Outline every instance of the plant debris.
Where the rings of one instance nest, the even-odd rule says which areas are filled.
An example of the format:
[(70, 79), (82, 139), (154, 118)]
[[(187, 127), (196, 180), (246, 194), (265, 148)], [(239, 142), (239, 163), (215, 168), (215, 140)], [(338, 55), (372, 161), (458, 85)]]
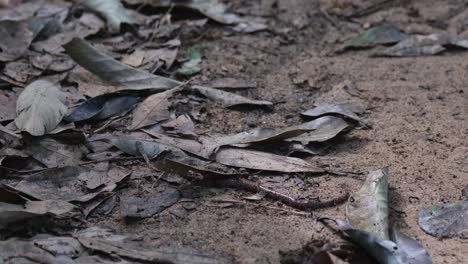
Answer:
[(458, 201), (460, 202), (450, 203), (439, 206), (434, 206), (427, 208), (420, 209), (418, 221), (421, 228), (428, 233), (439, 238), (460, 237), (458, 238), (468, 239), (468, 222), (466, 216), (468, 208), (468, 201)]

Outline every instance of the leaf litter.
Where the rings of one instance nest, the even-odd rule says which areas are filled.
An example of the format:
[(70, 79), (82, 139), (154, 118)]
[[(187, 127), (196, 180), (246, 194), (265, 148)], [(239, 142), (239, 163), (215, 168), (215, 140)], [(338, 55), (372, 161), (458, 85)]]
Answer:
[[(21, 240), (13, 238), (0, 242), (0, 258), (51, 263), (107, 263), (164, 262), (187, 263), (232, 263), (231, 257), (192, 249), (143, 247), (137, 240), (97, 227), (82, 229), (87, 217), (111, 197), (113, 201), (110, 212), (117, 203), (122, 218), (135, 220), (165, 215), (165, 209), (177, 204), (185, 195), (173, 181), (161, 182), (171, 174), (186, 177), (185, 185), (213, 183), (254, 193), (249, 199), (260, 204), (265, 199), (272, 199), (302, 210), (311, 210), (338, 205), (348, 198), (348, 192), (327, 201), (296, 198), (259, 184), (262, 176), (274, 174), (293, 177), (323, 174), (346, 175), (333, 165), (325, 166), (313, 158), (307, 160), (287, 155), (299, 152), (304, 156), (325, 155), (318, 146), (337, 144), (330, 140), (343, 135), (357, 124), (368, 127), (362, 116), (362, 108), (347, 104), (321, 103), (301, 115), (313, 120), (301, 124), (264, 128), (260, 127), (235, 134), (199, 130), (199, 123), (207, 121), (190, 108), (196, 106), (209, 107), (268, 106), (255, 111), (275, 110), (277, 104), (264, 99), (256, 100), (228, 91), (255, 88), (256, 84), (241, 78), (224, 77), (209, 81), (201, 67), (202, 58), (201, 45), (190, 43), (186, 57), (179, 58), (178, 50), (187, 48), (186, 38), (179, 38), (181, 31), (205, 28), (207, 20), (182, 22), (172, 19), (172, 10), (182, 8), (197, 12), (217, 23), (227, 25), (234, 31), (248, 33), (270, 30), (264, 34), (277, 34), (283, 29), (270, 29), (266, 19), (252, 16), (244, 11), (241, 16), (228, 11), (229, 6), (217, 1), (165, 1), (146, 3), (140, 0), (112, 1), (84, 0), (72, 9), (69, 4), (52, 7), (46, 4), (45, 15), (34, 3), (20, 4), (17, 14), (11, 12), (0, 18), (0, 35), (5, 41), (0, 44), (0, 60), (6, 62), (1, 78), (11, 86), (25, 87), (17, 98), (17, 117), (6, 115), (2, 121), (10, 129), (28, 133), (16, 134), (5, 129), (1, 134), (1, 163), (7, 158), (24, 160), (6, 173), (11, 177), (1, 185), (0, 231), (4, 237), (27, 236)], [(383, 263), (431, 263), (429, 255), (419, 243), (393, 228), (388, 236), (387, 171), (373, 171), (360, 190), (352, 194), (346, 207), (348, 223), (335, 221), (340, 229)], [(465, 39), (441, 34), (422, 36), (409, 35), (388, 24), (381, 24), (346, 42), (344, 48), (359, 48), (398, 43), (378, 54), (389, 56), (412, 56), (436, 54), (451, 46), (465, 47)], [(422, 209), (419, 220), (422, 229), (438, 237), (464, 237), (463, 202), (430, 209), (430, 214)], [(122, 189), (132, 189), (137, 178), (130, 177), (135, 168), (145, 164), (157, 176), (150, 190), (127, 192), (127, 196), (121, 194)], [(329, 263), (345, 263), (340, 252), (314, 249), (314, 257)], [(134, 9), (145, 4), (167, 8), (165, 14), (148, 16), (153, 10)], [(449, 229), (442, 225), (448, 216), (457, 223)], [(47, 228), (30, 230), (46, 223), (54, 223)], [(196, 84), (200, 75), (207, 87)], [(66, 227), (82, 230), (72, 234)], [(71, 135), (79, 131), (81, 140)], [(280, 154), (284, 146), (287, 151), (286, 155)], [(27, 73), (20, 73), (19, 69), (27, 69)]]

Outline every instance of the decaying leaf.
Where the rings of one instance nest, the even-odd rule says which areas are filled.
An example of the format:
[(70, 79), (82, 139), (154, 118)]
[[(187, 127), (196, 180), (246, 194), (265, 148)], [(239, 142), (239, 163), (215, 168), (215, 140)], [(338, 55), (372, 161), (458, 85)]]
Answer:
[(349, 236), (352, 241), (366, 250), (369, 255), (370, 255), (381, 264), (411, 264), (416, 263), (425, 264), (429, 264), (431, 263), (430, 259), (424, 258), (426, 257), (416, 259), (416, 262), (412, 257), (408, 256), (407, 252), (394, 242), (390, 240), (386, 240), (378, 237), (376, 234), (354, 228), (346, 222), (340, 220), (334, 219), (328, 219), (334, 221), (339, 229)]
[(155, 75), (136, 69), (130, 67), (119, 62), (99, 51), (84, 40), (79, 38), (75, 38), (64, 46), (67, 54), (71, 56), (79, 65), (106, 81), (113, 83), (124, 89), (134, 90), (147, 89), (151, 89), (154, 91), (164, 91), (182, 84), (182, 83), (171, 79)]
[(165, 129), (166, 133), (177, 136), (189, 138), (193, 138), (193, 139), (197, 138), (197, 134), (195, 132), (195, 126), (189, 115), (184, 114), (186, 115), (181, 115), (179, 116), (175, 119), (161, 124), (161, 126)]
[(219, 148), (219, 144), (216, 143), (215, 139), (210, 137), (206, 137), (200, 136), (197, 140), (180, 138), (176, 138), (167, 136), (168, 135), (154, 133), (147, 130), (142, 130), (146, 133), (158, 139), (158, 141), (163, 143), (183, 150), (187, 152), (206, 159), (210, 159), (213, 153)]
[[(115, 84), (121, 87), (121, 89), (134, 90), (150, 89), (155, 92), (160, 91), (164, 91), (182, 85), (183, 83), (175, 80), (155, 75), (139, 70), (135, 69), (123, 64), (100, 52), (85, 41), (81, 39), (75, 38), (64, 46), (67, 53), (81, 66), (104, 80)], [(188, 89), (196, 91), (208, 98), (219, 102), (227, 107), (238, 105), (272, 105), (272, 102), (264, 101), (252, 100), (239, 95), (234, 94), (206, 87), (197, 86), (193, 86)]]
[(23, 55), (26, 52), (34, 37), (33, 32), (29, 29), (27, 21), (17, 21), (5, 20), (0, 22), (0, 39), (3, 39), (0, 43), (0, 61), (11, 61), (16, 59)]
[(82, 145), (78, 144), (65, 144), (51, 138), (44, 138), (42, 139), (34, 139), (28, 140), (28, 143), (24, 150), (28, 154), (49, 168), (61, 167), (69, 165), (77, 165), (81, 160), (89, 151)]
[(216, 161), (220, 163), (228, 166), (251, 169), (257, 170), (272, 171), (285, 172), (289, 173), (294, 172), (310, 172), (314, 173), (323, 172), (324, 170), (313, 165), (301, 159), (291, 157), (281, 156), (269, 153), (259, 151), (233, 148), (221, 148), (216, 154)]
[[(76, 239), (65, 237), (59, 237), (39, 238), (40, 236), (49, 236), (44, 234), (40, 234), (30, 239), (24, 239), (12, 238), (0, 242), (0, 260), (6, 263), (50, 263), (75, 264), (71, 258), (74, 254), (69, 254), (69, 250), (78, 250), (83, 249)], [(74, 247), (78, 245), (78, 249)], [(46, 245), (41, 242), (47, 243)], [(78, 251), (76, 252), (80, 253), (82, 252)]]
[[(234, 26), (234, 30), (239, 32), (250, 33), (267, 29), (266, 20), (261, 18), (246, 17), (242, 17), (232, 13), (227, 13), (227, 6), (220, 1), (216, 0), (197, 0), (181, 1), (163, 0), (165, 1), (151, 2), (149, 3), (159, 7), (164, 7), (169, 8), (173, 5), (178, 8), (186, 8), (194, 10), (200, 13), (210, 19), (219, 23)], [(127, 2), (132, 2), (131, 0), (127, 0)]]
[(334, 114), (342, 116), (358, 122), (364, 125), (366, 125), (364, 121), (354, 112), (352, 108), (345, 104), (341, 104), (333, 105), (326, 104), (322, 105), (318, 105), (314, 108), (301, 113), (302, 115), (315, 118), (320, 116)]
[(129, 175), (129, 173), (117, 175), (119, 177), (110, 178), (108, 174), (101, 175), (102, 179), (101, 184), (92, 184), (95, 186), (106, 184), (103, 188), (91, 191), (87, 191), (83, 188), (83, 180), (89, 179), (91, 171), (87, 168), (76, 166), (66, 166), (66, 167), (50, 169), (30, 176), (17, 184), (14, 188), (15, 189), (28, 194), (38, 199), (45, 200), (63, 200), (71, 202), (86, 202), (94, 198), (101, 193), (113, 191), (118, 186), (116, 185)]
[(369, 47), (382, 44), (387, 44), (396, 43), (402, 40), (408, 36), (399, 30), (399, 29), (389, 24), (382, 24), (371, 28), (348, 40), (343, 43), (343, 49), (350, 48), (360, 48)]
[(129, 15), (127, 11), (123, 6), (120, 0), (83, 0), (81, 3), (89, 9), (102, 15), (107, 21), (108, 29), (110, 33), (119, 33), (120, 29), (122, 23), (126, 23), (131, 24), (135, 22)]
[(372, 171), (367, 176), (366, 180), (360, 190), (351, 194), (346, 209), (346, 213), (348, 221), (354, 228), (371, 233), (380, 239), (387, 240), (389, 239), (388, 208), (388, 168)]
[[(316, 138), (319, 138), (320, 133), (325, 133), (329, 130), (330, 126), (339, 125), (343, 126), (342, 122), (346, 123), (345, 121), (339, 118), (331, 116), (324, 116), (302, 124), (279, 129), (263, 128), (258, 128), (232, 135), (215, 138), (215, 142), (220, 146), (227, 145), (235, 145), (244, 144), (273, 142), (282, 140), (291, 141), (300, 141), (298, 140), (289, 140), (304, 135), (306, 132), (317, 131)], [(322, 135), (322, 139), (328, 136), (332, 136), (330, 131), (328, 135)]]
[(128, 236), (114, 234), (111, 230), (93, 227), (78, 232), (76, 236), (82, 245), (89, 250), (112, 256), (118, 256), (141, 262), (154, 263), (176, 263), (199, 264), (223, 264), (232, 263), (232, 259), (228, 256), (209, 252), (202, 252), (187, 248), (179, 248), (175, 247), (169, 248), (154, 248), (154, 245), (145, 245), (131, 240)]
[(233, 169), (225, 166), (221, 164), (212, 162), (208, 162), (192, 158), (187, 157), (180, 159), (165, 159), (158, 163), (157, 168), (165, 172), (174, 173), (182, 175), (192, 176), (196, 178), (211, 178), (233, 176), (241, 174)]
[(8, 231), (13, 231), (13, 229), (21, 229), (26, 227), (20, 224), (27, 221), (31, 221), (33, 227), (34, 222), (39, 225), (45, 223), (50, 220), (67, 217), (71, 218), (81, 216), (77, 207), (67, 202), (58, 200), (47, 200), (45, 201), (25, 201), (21, 203), (12, 203), (0, 202), (0, 230), (7, 229), (12, 229)]
[(53, 130), (60, 122), (67, 111), (67, 107), (65, 104), (66, 99), (64, 93), (62, 93), (57, 85), (45, 80), (38, 80), (27, 86), (18, 98), (16, 110), (18, 116), (15, 120), (15, 124), (21, 131), (25, 131), (34, 136), (41, 136)]
[(398, 228), (394, 227), (391, 233), (391, 240), (396, 243), (399, 248), (406, 253), (409, 264), (431, 264), (432, 262), (431, 258), (429, 254), (425, 248), (417, 241), (409, 237), (401, 232)]
[(122, 151), (130, 155), (139, 156), (146, 155), (149, 159), (153, 159), (166, 152), (176, 152), (177, 149), (163, 143), (155, 141), (135, 139), (135, 138), (124, 136), (117, 136), (109, 138), (102, 140), (110, 143)]
[(127, 218), (145, 218), (150, 217), (160, 212), (176, 203), (180, 198), (180, 193), (175, 189), (169, 188), (165, 188), (159, 192), (156, 192), (151, 195), (144, 197), (139, 197), (131, 196), (127, 198), (121, 198), (120, 205), (121, 216)]
[(421, 35), (415, 35), (404, 39), (394, 46), (388, 48), (376, 54), (381, 56), (404, 57), (417, 56), (421, 56), (434, 55), (443, 51), (446, 50), (447, 46), (454, 46), (462, 48), (468, 48), (468, 40), (459, 38), (454, 36), (443, 34), (432, 34), (427, 36)]
[(214, 101), (220, 102), (223, 106), (228, 107), (239, 105), (252, 105), (269, 106), (273, 104), (268, 101), (257, 100), (253, 100), (239, 95), (211, 88), (198, 86), (192, 86), (191, 89), (196, 91), (208, 98)]
[(421, 228), (428, 233), (439, 238), (460, 237), (458, 238), (468, 239), (468, 201), (458, 201), (460, 202), (451, 203), (439, 206), (434, 206), (420, 210), (418, 221)]
[(319, 125), (316, 129), (310, 132), (305, 133), (298, 136), (286, 139), (284, 140), (291, 142), (300, 142), (305, 145), (311, 142), (323, 142), (331, 139), (335, 137), (340, 133), (351, 127), (347, 122), (340, 118), (332, 116), (326, 116), (315, 120), (323, 120), (324, 122)]
[(112, 93), (113, 94), (106, 94), (94, 97), (84, 102), (74, 109), (64, 119), (69, 122), (88, 121), (102, 120), (128, 112), (139, 100), (139, 96), (136, 95)]
[(182, 86), (178, 88), (174, 88), (164, 92), (160, 93), (154, 94), (148, 97), (141, 103), (137, 106), (133, 112), (133, 117), (132, 122), (129, 129), (133, 130), (158, 123), (159, 122), (169, 119), (171, 114), (169, 110), (171, 103), (169, 99), (177, 92), (181, 90)]

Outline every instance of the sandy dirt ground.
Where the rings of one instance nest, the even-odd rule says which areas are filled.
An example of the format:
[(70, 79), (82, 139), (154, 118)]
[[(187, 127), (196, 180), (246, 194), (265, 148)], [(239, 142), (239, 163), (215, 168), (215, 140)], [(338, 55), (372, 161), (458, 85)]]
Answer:
[[(241, 13), (265, 16), (272, 20), (274, 25), (270, 31), (247, 35), (227, 33), (216, 25), (209, 26), (201, 37), (187, 39), (184, 45), (196, 42), (204, 47), (203, 71), (197, 82), (206, 83), (214, 78), (235, 76), (256, 82), (257, 87), (244, 93), (251, 98), (269, 100), (275, 103), (272, 111), (252, 110), (231, 111), (219, 108), (207, 108), (205, 122), (197, 124), (197, 133), (235, 133), (254, 127), (283, 127), (303, 122), (299, 113), (316, 104), (355, 100), (368, 106), (364, 117), (373, 128), (355, 130), (333, 141), (321, 156), (308, 158), (308, 162), (324, 164), (347, 171), (363, 172), (388, 166), (390, 171), (390, 217), (403, 231), (419, 241), (427, 248), (435, 263), (468, 263), (468, 241), (454, 238), (439, 240), (423, 232), (418, 226), (417, 217), (420, 208), (462, 199), (462, 190), (468, 186), (468, 74), (468, 51), (452, 50), (436, 56), (409, 58), (375, 58), (370, 55), (380, 48), (333, 53), (342, 41), (366, 27), (386, 20), (408, 32), (426, 34), (436, 32), (446, 32), (467, 36), (468, 7), (464, 1), (397, 1), (365, 15), (346, 20), (324, 14), (333, 11), (334, 6), (347, 5), (347, 1), (281, 1), (233, 1), (233, 9)], [(337, 235), (315, 220), (319, 216), (345, 217), (345, 205), (311, 212), (313, 217), (295, 214), (291, 208), (268, 199), (252, 202), (242, 200), (248, 193), (232, 189), (201, 186), (185, 183), (180, 186), (184, 199), (155, 217), (127, 224), (119, 216), (118, 205), (106, 216), (101, 209), (89, 219), (98, 224), (111, 226), (125, 233), (144, 234), (147, 241), (155, 246), (184, 245), (231, 254), (238, 263), (280, 263), (280, 252), (297, 250), (313, 239), (332, 241), (339, 239)], [(289, 194), (328, 199), (346, 191), (355, 191), (361, 186), (363, 177), (312, 176), (271, 174), (258, 179), (275, 189)], [(134, 187), (121, 190), (119, 196), (146, 192), (153, 184), (152, 179), (143, 178), (134, 180)], [(342, 88), (348, 83), (354, 84), (359, 91), (358, 96), (351, 95)]]

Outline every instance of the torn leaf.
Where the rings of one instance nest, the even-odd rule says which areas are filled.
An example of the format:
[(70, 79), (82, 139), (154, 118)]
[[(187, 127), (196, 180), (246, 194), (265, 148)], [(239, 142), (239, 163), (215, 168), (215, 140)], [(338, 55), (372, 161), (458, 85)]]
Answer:
[(180, 193), (175, 189), (169, 188), (165, 188), (160, 192), (156, 192), (149, 196), (145, 197), (139, 197), (131, 196), (127, 198), (121, 197), (120, 206), (121, 216), (125, 218), (144, 218), (151, 217), (156, 214), (171, 206), (175, 203), (180, 199)]
[(468, 239), (468, 201), (461, 201), (452, 203), (421, 209), (419, 213), (418, 222), (421, 228), (427, 233), (439, 238), (445, 238), (458, 237), (464, 239)]
[(324, 122), (319, 125), (316, 129), (310, 132), (305, 133), (298, 136), (286, 139), (284, 140), (291, 142), (300, 142), (305, 145), (306, 145), (312, 142), (323, 142), (331, 139), (335, 137), (340, 133), (348, 129), (352, 126), (342, 119), (337, 117), (331, 116), (328, 116), (317, 119), (316, 120), (322, 119)]

